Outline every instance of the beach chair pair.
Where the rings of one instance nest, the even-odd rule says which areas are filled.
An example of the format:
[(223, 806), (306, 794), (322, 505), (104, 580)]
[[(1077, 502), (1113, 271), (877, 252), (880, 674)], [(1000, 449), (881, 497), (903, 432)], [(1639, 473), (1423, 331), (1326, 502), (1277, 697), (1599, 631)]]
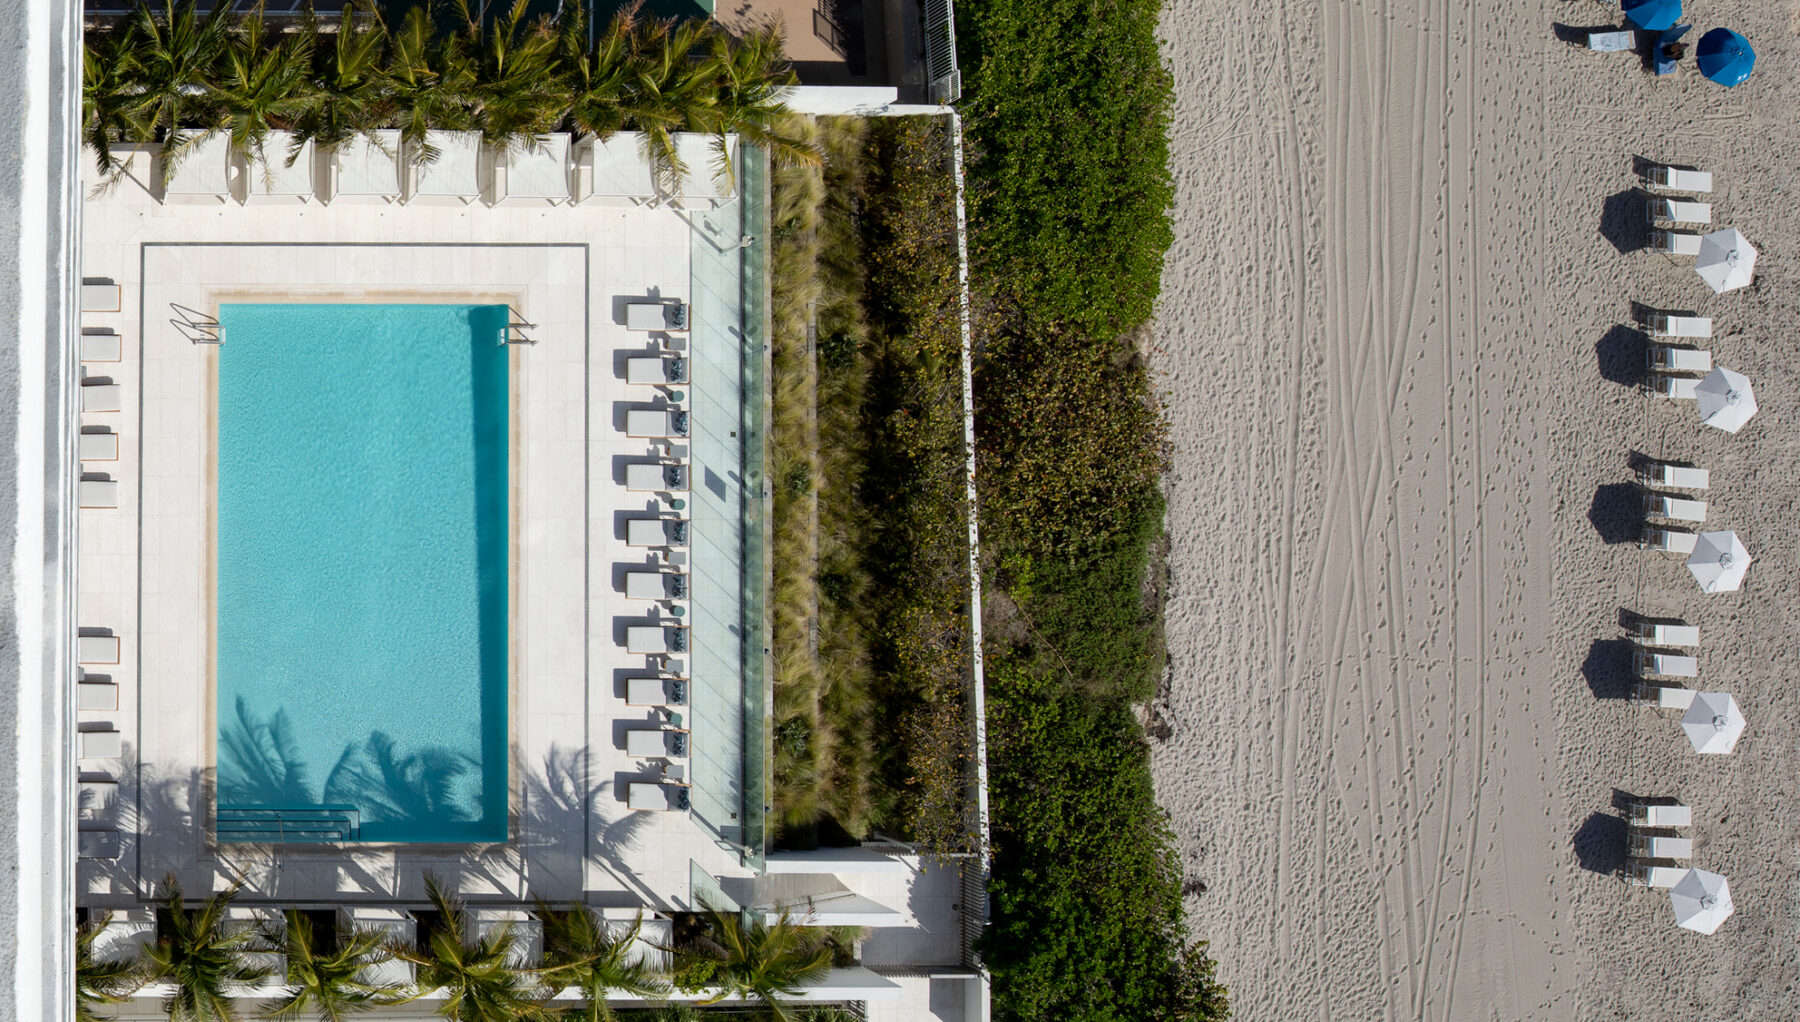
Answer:
[(625, 483), (627, 491), (646, 492), (686, 492), (689, 487), (687, 466), (682, 464), (658, 462), (628, 464), (625, 469)]
[(690, 785), (683, 783), (646, 782), (633, 782), (628, 785), (628, 806), (632, 811), (685, 812), (691, 808)]
[(626, 683), (626, 704), (632, 706), (661, 708), (686, 706), (688, 682), (684, 678), (651, 676), (629, 678)]
[(626, 599), (639, 600), (679, 600), (686, 599), (688, 592), (686, 573), (675, 571), (627, 571), (624, 576), (624, 591)]
[(1713, 366), (1710, 351), (1668, 344), (1654, 344), (1647, 347), (1647, 366), (1652, 372), (1703, 375), (1710, 372)]
[(1710, 193), (1713, 186), (1711, 173), (1704, 171), (1678, 168), (1666, 165), (1654, 165), (1646, 169), (1645, 179), (1650, 188), (1657, 191), (1702, 194)]
[(1707, 469), (1691, 466), (1659, 461), (1645, 463), (1639, 470), (1637, 476), (1639, 482), (1649, 487), (1691, 490), (1704, 490), (1709, 488), (1709, 473)]
[(688, 539), (688, 523), (686, 519), (655, 517), (629, 519), (626, 523), (626, 544), (631, 547), (653, 548), (686, 546)]
[(665, 357), (657, 355), (628, 357), (625, 361), (626, 383), (634, 385), (666, 386), (687, 383), (687, 359), (681, 356)]
[(677, 408), (667, 409), (635, 409), (627, 411), (625, 430), (627, 436), (635, 438), (660, 439), (688, 437), (689, 419), (687, 411)]
[(628, 756), (634, 759), (657, 759), (686, 758), (689, 754), (689, 743), (690, 733), (687, 729), (657, 727), (626, 730), (626, 751)]
[(1644, 493), (1643, 504), (1643, 512), (1646, 517), (1693, 523), (1704, 523), (1706, 516), (1706, 502), (1651, 491)]
[(1712, 334), (1712, 322), (1710, 317), (1653, 313), (1646, 317), (1645, 322), (1650, 331), (1657, 336), (1687, 338), (1710, 338)]

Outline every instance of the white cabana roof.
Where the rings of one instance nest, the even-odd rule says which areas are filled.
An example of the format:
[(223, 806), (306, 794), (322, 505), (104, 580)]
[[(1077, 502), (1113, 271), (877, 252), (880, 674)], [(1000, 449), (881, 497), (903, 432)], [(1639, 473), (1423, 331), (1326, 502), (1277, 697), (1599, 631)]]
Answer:
[(272, 197), (311, 197), (314, 193), (313, 162), (314, 145), (309, 141), (303, 144), (290, 166), (287, 161), (295, 140), (291, 132), (271, 130), (263, 140), (262, 158), (251, 157), (247, 185), (247, 194), (249, 198)]
[(400, 160), (401, 134), (396, 128), (373, 132), (373, 138), (359, 134), (338, 147), (333, 157), (336, 172), (335, 195), (398, 197), (401, 192)]
[[(734, 194), (730, 178), (715, 175), (717, 155), (715, 147), (717, 135), (683, 133), (675, 136), (678, 156), (687, 169), (687, 174), (678, 191), (678, 196), (686, 198), (724, 198)], [(728, 154), (735, 160), (738, 141), (734, 134), (726, 137)]]
[(506, 197), (560, 201), (570, 198), (569, 179), (569, 154), (571, 139), (568, 134), (556, 133), (538, 136), (536, 149), (515, 151), (507, 153)]
[(416, 165), (413, 191), (415, 195), (449, 196), (475, 198), (481, 195), (480, 162), (481, 135), (477, 132), (429, 131), (426, 135), (426, 143), (438, 150), (437, 159), (430, 163)]
[(230, 145), (229, 134), (222, 132), (211, 132), (193, 142), (179, 159), (166, 183), (165, 194), (189, 195), (225, 196), (229, 194), (235, 157)]
[(587, 151), (586, 160), (591, 168), (591, 181), (588, 194), (596, 196), (643, 198), (654, 196), (656, 190), (650, 169), (641, 152), (642, 136), (635, 132), (620, 132), (607, 139), (591, 138), (585, 144)]

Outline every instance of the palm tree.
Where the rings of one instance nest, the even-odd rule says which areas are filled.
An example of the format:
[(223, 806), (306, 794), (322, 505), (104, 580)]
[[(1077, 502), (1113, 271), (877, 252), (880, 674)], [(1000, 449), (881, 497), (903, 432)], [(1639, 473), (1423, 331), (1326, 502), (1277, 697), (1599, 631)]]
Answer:
[(457, 8), (466, 22), (466, 52), (472, 58), (476, 74), (473, 91), (475, 120), (487, 145), (498, 150), (535, 149), (537, 136), (554, 130), (562, 121), (568, 104), (568, 93), (557, 61), (560, 38), (548, 16), (526, 24), (522, 21), (530, 0), (515, 0), (508, 13), (489, 23), (470, 12), (467, 0), (457, 0)]
[(466, 53), (461, 35), (437, 35), (425, 6), (412, 7), (392, 37), (388, 62), (384, 72), (388, 102), (411, 160), (425, 164), (437, 158), (437, 150), (426, 143), (428, 130), (466, 130), (474, 124), (471, 108), (475, 79), (475, 68)]
[(817, 166), (823, 159), (818, 145), (782, 129), (781, 120), (788, 115), (781, 99), (796, 79), (784, 54), (778, 28), (765, 25), (735, 40), (720, 32), (712, 36), (710, 68), (717, 74), (717, 102), (697, 110), (704, 129), (714, 134), (715, 175), (723, 180), (735, 179), (726, 144), (728, 134), (737, 134), (745, 141), (764, 147), (778, 164)]
[(83, 83), (83, 142), (94, 151), (99, 171), (111, 179), (122, 169), (111, 150), (113, 142), (147, 140), (153, 129), (143, 116), (144, 86), (138, 75), (138, 45), (133, 26), (127, 23), (119, 32), (90, 41), (84, 48)]
[(133, 110), (153, 135), (161, 135), (162, 175), (165, 182), (194, 139), (187, 130), (196, 125), (210, 124), (209, 87), (230, 39), (231, 4), (217, 3), (203, 16), (197, 10), (197, 0), (166, 0), (160, 11), (145, 3), (137, 8), (129, 25), (135, 40), (137, 82), (142, 86), (141, 99)]
[(267, 1017), (295, 1019), (307, 1014), (323, 1022), (341, 1022), (352, 1015), (405, 1002), (408, 998), (397, 986), (366, 983), (361, 977), (367, 968), (389, 960), (394, 956), (379, 933), (363, 930), (339, 935), (334, 951), (320, 953), (310, 918), (291, 908), (284, 913), (284, 925), (279, 933), (266, 935), (283, 949), (287, 963), (285, 980), (291, 992), (262, 1012)]
[(570, 92), (568, 119), (575, 130), (606, 139), (625, 128), (630, 118), (630, 86), (639, 54), (634, 45), (636, 18), (641, 0), (636, 0), (619, 9), (590, 47), (587, 38), (586, 6), (578, 4), (569, 6), (560, 31), (560, 61), (567, 73)]
[(143, 963), (134, 960), (118, 961), (96, 961), (92, 954), (92, 943), (110, 919), (110, 913), (103, 913), (78, 929), (76, 935), (76, 1022), (100, 1022), (101, 1017), (94, 1010), (95, 1005), (124, 1003), (144, 981)]
[(549, 1022), (556, 1014), (544, 1006), (534, 972), (514, 966), (515, 941), (509, 926), (471, 945), (469, 941), (471, 925), (461, 902), (448, 896), (434, 876), (426, 875), (426, 889), (438, 916), (425, 952), (401, 952), (418, 967), (416, 984), (419, 990), (437, 990), (444, 999), (438, 1013), (457, 1022)]
[(733, 997), (760, 1000), (776, 1019), (792, 1018), (784, 999), (808, 984), (824, 978), (832, 966), (832, 950), (818, 935), (792, 923), (785, 911), (773, 925), (754, 912), (748, 920), (739, 914), (710, 908), (705, 914), (706, 934), (681, 949), (680, 954), (707, 979), (704, 985), (720, 987), (720, 994), (699, 1004), (708, 1005)]
[(685, 130), (703, 130), (708, 118), (704, 109), (716, 100), (715, 76), (708, 60), (695, 60), (696, 52), (716, 28), (713, 22), (691, 19), (682, 21), (654, 20), (638, 24), (633, 45), (638, 54), (628, 81), (627, 108), (629, 121), (641, 134), (641, 151), (660, 190), (675, 192), (690, 171), (678, 153), (673, 133)]
[[(375, 8), (353, 1), (344, 6), (338, 28), (329, 45), (313, 47), (319, 62), (313, 81), (319, 100), (301, 117), (298, 129), (301, 136), (331, 150), (358, 135), (372, 133), (387, 112), (388, 83), (382, 61), (387, 44), (387, 31)], [(307, 35), (317, 38), (319, 32), (309, 13)]]
[(270, 970), (249, 965), (243, 958), (244, 952), (258, 949), (262, 936), (253, 928), (232, 929), (225, 926), (225, 910), (241, 888), (237, 882), (191, 910), (185, 907), (177, 878), (171, 873), (164, 882), (164, 908), (170, 925), (147, 950), (148, 981), (172, 983), (174, 991), (162, 1004), (172, 1022), (235, 1022), (238, 1014), (227, 989), (234, 984), (254, 984), (268, 977)]
[(267, 164), (264, 142), (270, 131), (290, 128), (317, 103), (311, 83), (312, 35), (306, 32), (271, 38), (260, 3), (229, 36), (211, 90), (219, 112), (219, 126), (229, 132), (232, 148), (251, 160)]
[(666, 991), (668, 985), (659, 978), (655, 969), (638, 955), (637, 940), (642, 923), (641, 914), (627, 932), (614, 937), (586, 906), (574, 906), (559, 913), (540, 901), (538, 911), (545, 933), (545, 981), (553, 990), (573, 985), (581, 989), (587, 1001), (578, 1017), (589, 1022), (604, 1022), (618, 1017), (608, 1002), (608, 991), (617, 991), (641, 998), (656, 996)]

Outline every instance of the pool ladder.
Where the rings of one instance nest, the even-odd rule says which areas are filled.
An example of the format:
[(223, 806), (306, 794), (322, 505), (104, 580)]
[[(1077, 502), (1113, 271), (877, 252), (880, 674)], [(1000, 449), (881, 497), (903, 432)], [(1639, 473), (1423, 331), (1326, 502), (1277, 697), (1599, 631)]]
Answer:
[(202, 344), (223, 345), (225, 338), (225, 328), (216, 317), (172, 302), (170, 308), (176, 315), (168, 321), (192, 344)]
[(220, 804), (216, 811), (215, 836), (219, 842), (291, 842), (328, 843), (357, 840), (360, 836), (360, 809), (351, 804), (286, 805), (236, 805)]

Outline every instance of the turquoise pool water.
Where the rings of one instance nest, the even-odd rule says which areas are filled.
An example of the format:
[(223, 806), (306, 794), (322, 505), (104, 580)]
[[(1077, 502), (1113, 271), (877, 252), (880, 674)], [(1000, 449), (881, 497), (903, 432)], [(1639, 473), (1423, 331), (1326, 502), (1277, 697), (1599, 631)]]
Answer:
[(218, 351), (216, 613), (218, 834), (221, 840), (317, 840), (348, 836), (346, 819), (359, 822), (362, 841), (453, 842), (503, 840), (507, 834), (508, 568), (508, 373), (505, 306), (229, 304), (219, 309), (227, 341)]

